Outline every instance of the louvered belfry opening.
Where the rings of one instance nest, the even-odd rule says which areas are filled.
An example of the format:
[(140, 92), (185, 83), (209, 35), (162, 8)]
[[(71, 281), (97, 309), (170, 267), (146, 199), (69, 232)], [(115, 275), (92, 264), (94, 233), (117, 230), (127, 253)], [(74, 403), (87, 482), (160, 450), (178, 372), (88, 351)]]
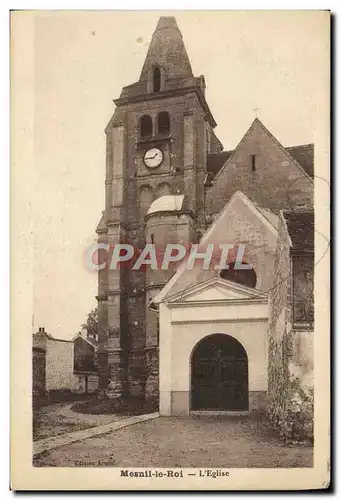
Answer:
[(153, 91), (156, 92), (160, 92), (161, 88), (161, 72), (159, 67), (157, 66), (156, 66), (153, 71)]
[(153, 125), (151, 116), (147, 115), (143, 115), (140, 120), (140, 137), (143, 139), (147, 138), (151, 138), (153, 133)]
[(170, 120), (169, 113), (167, 112), (162, 112), (158, 114), (157, 119), (157, 130), (159, 135), (168, 135), (170, 132)]

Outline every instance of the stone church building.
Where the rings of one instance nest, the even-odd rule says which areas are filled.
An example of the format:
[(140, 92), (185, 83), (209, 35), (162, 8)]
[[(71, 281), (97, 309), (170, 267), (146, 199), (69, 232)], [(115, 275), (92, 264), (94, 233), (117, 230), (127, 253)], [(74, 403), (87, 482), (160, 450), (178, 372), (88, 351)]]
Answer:
[[(133, 396), (159, 399), (161, 414), (186, 414), (192, 410), (238, 410), (260, 409), (265, 406), (268, 390), (268, 365), (270, 328), (278, 328), (271, 315), (273, 280), (277, 273), (278, 232), (286, 213), (299, 217), (313, 208), (313, 144), (284, 147), (256, 117), (234, 151), (225, 151), (215, 132), (216, 123), (205, 96), (206, 83), (203, 75), (194, 76), (181, 34), (174, 17), (160, 17), (154, 33), (138, 81), (124, 87), (115, 102), (115, 111), (106, 128), (106, 150), (105, 209), (97, 229), (98, 242), (105, 244), (129, 243), (139, 250), (151, 242), (161, 251), (169, 243), (204, 245), (210, 243), (245, 244), (244, 260), (252, 267), (248, 271), (236, 272), (231, 261), (229, 272), (213, 269), (203, 270), (200, 265), (189, 271), (182, 264), (177, 268), (132, 270), (130, 265), (111, 270), (107, 265), (99, 271), (98, 301), (99, 321), (99, 342), (98, 355), (101, 389), (113, 397), (126, 393)], [(287, 231), (287, 248), (294, 246)], [(313, 256), (309, 252), (309, 261), (313, 267)], [(310, 330), (311, 322), (306, 322), (305, 330)]]

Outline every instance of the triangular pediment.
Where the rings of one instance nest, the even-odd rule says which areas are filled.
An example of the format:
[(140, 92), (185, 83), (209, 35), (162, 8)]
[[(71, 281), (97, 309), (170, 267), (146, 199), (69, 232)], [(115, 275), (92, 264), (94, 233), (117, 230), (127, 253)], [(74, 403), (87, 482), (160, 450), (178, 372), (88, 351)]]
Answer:
[(235, 149), (229, 154), (225, 156), (225, 162), (213, 178), (213, 184), (206, 192), (206, 213), (211, 214), (219, 213), (225, 202), (230, 199), (234, 192), (238, 190), (243, 192), (252, 202), (269, 209), (277, 211), (283, 208), (295, 206), (301, 203), (308, 206), (312, 205), (313, 187), (312, 180), (295, 158), (263, 124), (257, 117)]
[(255, 139), (265, 147), (273, 146), (279, 148), (282, 158), (293, 162), (296, 167), (301, 174), (306, 175), (302, 167), (282, 145), (278, 140), (264, 125), (258, 118), (255, 118), (251, 125), (237, 146), (218, 173), (215, 178), (215, 184), (225, 169), (233, 162), (241, 150), (249, 148), (249, 143), (253, 143)]
[(193, 285), (187, 288), (187, 289), (168, 298), (167, 303), (205, 303), (226, 301), (229, 302), (236, 302), (248, 300), (250, 301), (257, 300), (267, 300), (268, 296), (265, 292), (250, 288), (243, 285), (216, 277), (203, 282)]

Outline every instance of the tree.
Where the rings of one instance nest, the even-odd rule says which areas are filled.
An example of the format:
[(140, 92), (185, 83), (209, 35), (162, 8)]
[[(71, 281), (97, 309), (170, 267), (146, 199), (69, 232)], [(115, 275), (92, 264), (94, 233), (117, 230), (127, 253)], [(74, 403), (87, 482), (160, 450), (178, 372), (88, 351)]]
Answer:
[[(85, 375), (85, 392), (88, 393), (88, 371), (92, 372), (96, 372), (98, 369), (98, 365), (95, 350), (91, 350), (87, 349), (80, 343), (76, 341), (75, 347), (74, 366), (74, 370)], [(82, 324), (82, 329), (86, 329), (86, 335), (88, 340), (97, 341), (99, 336), (98, 308), (93, 308), (87, 316), (86, 323)]]
[(98, 340), (99, 327), (98, 320), (98, 308), (94, 308), (96, 309), (91, 310), (87, 317), (86, 323), (82, 325), (82, 328), (85, 328), (87, 332), (87, 337), (91, 339)]

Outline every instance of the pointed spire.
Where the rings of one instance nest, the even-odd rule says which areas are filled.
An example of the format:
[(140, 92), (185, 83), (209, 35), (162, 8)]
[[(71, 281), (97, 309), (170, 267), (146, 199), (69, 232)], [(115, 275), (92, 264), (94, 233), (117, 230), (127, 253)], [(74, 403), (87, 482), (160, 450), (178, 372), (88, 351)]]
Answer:
[(174, 28), (178, 30), (178, 26), (175, 17), (171, 16), (161, 16), (158, 21), (155, 32), (156, 31), (157, 31), (168, 28)]
[(158, 65), (163, 68), (168, 78), (184, 78), (193, 76), (190, 63), (183, 41), (181, 33), (177, 25), (176, 18), (162, 15), (159, 20), (152, 38), (144, 64), (141, 73), (140, 80), (148, 78), (149, 73), (153, 66)]

